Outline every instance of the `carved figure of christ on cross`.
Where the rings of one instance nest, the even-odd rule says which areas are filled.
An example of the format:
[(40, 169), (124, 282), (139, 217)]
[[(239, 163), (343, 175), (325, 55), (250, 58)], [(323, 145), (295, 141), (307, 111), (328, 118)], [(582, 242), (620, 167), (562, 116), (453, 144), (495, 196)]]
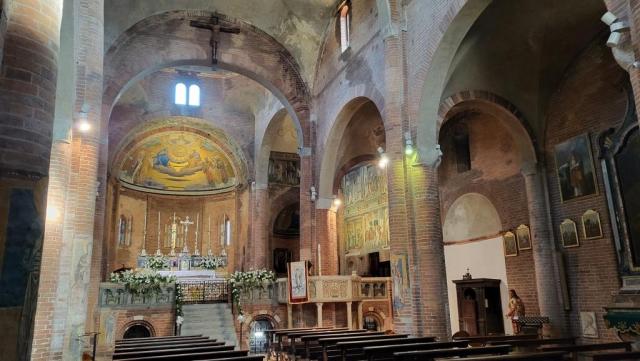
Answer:
[(238, 34), (241, 30), (238, 28), (221, 26), (219, 17), (217, 15), (213, 15), (209, 21), (202, 21), (194, 20), (190, 21), (190, 26), (192, 27), (210, 30), (211, 32), (210, 44), (212, 48), (212, 53), (211, 57), (213, 66), (217, 65), (218, 61), (218, 51), (219, 39), (220, 33), (225, 33)]

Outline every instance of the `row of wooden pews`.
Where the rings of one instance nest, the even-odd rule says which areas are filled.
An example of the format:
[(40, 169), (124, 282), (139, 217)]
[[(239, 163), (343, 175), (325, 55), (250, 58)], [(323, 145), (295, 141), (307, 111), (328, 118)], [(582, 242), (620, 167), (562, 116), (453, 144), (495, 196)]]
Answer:
[(606, 361), (640, 360), (639, 353), (631, 350), (631, 342), (621, 342), (578, 345), (575, 338), (541, 339), (534, 335), (462, 337), (449, 341), (439, 341), (434, 337), (411, 337), (405, 334), (396, 334), (389, 332), (375, 332), (363, 330), (329, 329), (307, 328), (303, 329), (291, 329), (271, 330), (272, 350), (273, 359), (279, 360), (358, 361), (362, 360), (373, 361), (437, 361), (463, 358), (468, 361), (499, 361), (503, 360), (522, 361), (536, 361), (540, 360), (551, 361), (581, 360)]
[(112, 359), (118, 361), (204, 361), (208, 360), (225, 361), (262, 361), (265, 357), (261, 355), (255, 356), (249, 356), (248, 351), (236, 350), (234, 345), (227, 345), (224, 341), (220, 341), (200, 335), (193, 336), (178, 336), (156, 337), (134, 339), (118, 340), (116, 342), (114, 354)]

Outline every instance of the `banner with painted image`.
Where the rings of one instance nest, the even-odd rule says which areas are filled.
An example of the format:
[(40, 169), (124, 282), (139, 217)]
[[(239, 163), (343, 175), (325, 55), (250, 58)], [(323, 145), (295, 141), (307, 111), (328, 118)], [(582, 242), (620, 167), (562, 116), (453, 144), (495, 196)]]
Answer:
[(300, 261), (296, 262), (290, 262), (288, 265), (288, 275), (289, 297), (289, 303), (293, 304), (298, 303), (303, 303), (308, 302), (308, 275), (307, 271), (308, 267), (308, 261)]
[(374, 164), (366, 164), (357, 167), (346, 173), (342, 180), (341, 187), (344, 201), (342, 235), (347, 252), (359, 250), (367, 252), (376, 252), (389, 246), (388, 207), (387, 184), (387, 177), (386, 170), (381, 169)]

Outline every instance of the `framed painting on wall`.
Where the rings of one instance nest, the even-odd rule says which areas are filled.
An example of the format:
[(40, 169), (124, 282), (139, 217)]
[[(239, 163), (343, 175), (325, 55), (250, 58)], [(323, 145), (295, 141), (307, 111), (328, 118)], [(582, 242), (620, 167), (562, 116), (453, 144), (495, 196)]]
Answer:
[(523, 224), (519, 226), (518, 226), (516, 230), (517, 241), (519, 250), (528, 250), (532, 248), (532, 245), (530, 231), (529, 227)]
[(577, 230), (575, 222), (569, 219), (565, 219), (560, 225), (560, 232), (563, 245), (564, 248), (579, 247), (579, 242)]
[(565, 141), (555, 146), (555, 150), (556, 170), (559, 184), (561, 200), (563, 202), (573, 199), (594, 194), (597, 194), (597, 185), (596, 181), (590, 140), (587, 134), (584, 134)]
[(585, 212), (582, 217), (582, 227), (584, 239), (595, 239), (603, 237), (601, 224), (599, 214), (597, 211), (590, 209)]
[(303, 303), (307, 302), (309, 298), (308, 287), (308, 275), (307, 270), (308, 268), (307, 261), (300, 261), (296, 262), (290, 262), (288, 265), (289, 303)]
[(518, 254), (518, 247), (516, 239), (516, 236), (511, 232), (507, 232), (503, 235), (504, 249), (504, 253), (505, 257), (510, 257), (519, 255)]

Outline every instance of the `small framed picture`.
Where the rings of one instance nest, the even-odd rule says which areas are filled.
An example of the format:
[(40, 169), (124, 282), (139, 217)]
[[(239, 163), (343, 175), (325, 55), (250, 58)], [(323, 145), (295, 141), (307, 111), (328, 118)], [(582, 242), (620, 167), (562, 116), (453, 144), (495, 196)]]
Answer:
[(510, 257), (517, 256), (518, 254), (518, 248), (516, 240), (516, 236), (511, 232), (507, 232), (503, 235), (504, 247), (504, 251), (505, 257)]
[(563, 245), (564, 248), (579, 247), (579, 241), (577, 232), (576, 223), (569, 219), (565, 219), (560, 225), (560, 232)]
[(519, 250), (528, 250), (532, 248), (532, 245), (530, 231), (529, 227), (523, 224), (517, 227), (516, 232), (518, 247)]
[(598, 332), (597, 321), (595, 312), (580, 312), (580, 319), (582, 331), (582, 336), (586, 338), (598, 338)]
[(601, 224), (599, 214), (597, 211), (590, 209), (585, 212), (582, 217), (582, 227), (584, 239), (595, 239), (603, 237)]

